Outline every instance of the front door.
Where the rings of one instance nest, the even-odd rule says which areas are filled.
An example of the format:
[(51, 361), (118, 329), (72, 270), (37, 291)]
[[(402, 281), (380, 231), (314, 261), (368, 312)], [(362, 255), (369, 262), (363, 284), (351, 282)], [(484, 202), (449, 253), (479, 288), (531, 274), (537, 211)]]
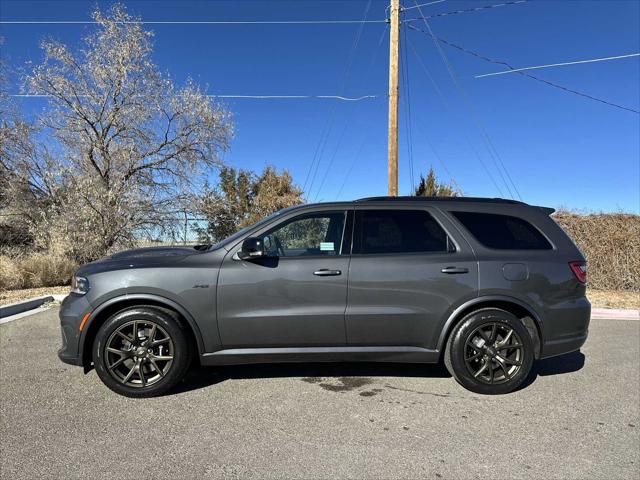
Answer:
[(457, 303), (478, 296), (478, 272), (476, 258), (465, 240), (458, 235), (452, 236), (456, 228), (437, 211), (426, 208), (401, 208), (359, 207), (355, 216), (346, 319), (348, 344), (355, 346), (415, 346), (435, 350), (442, 324)]
[(240, 245), (236, 246), (225, 258), (219, 274), (217, 297), (218, 324), (223, 346), (227, 348), (289, 347), (304, 346), (342, 346), (346, 344), (344, 318), (346, 304), (349, 261), (348, 248), (343, 243), (347, 212), (341, 210), (296, 214), (284, 219), (279, 224), (252, 235), (262, 238), (268, 258), (250, 261), (239, 260), (237, 255)]

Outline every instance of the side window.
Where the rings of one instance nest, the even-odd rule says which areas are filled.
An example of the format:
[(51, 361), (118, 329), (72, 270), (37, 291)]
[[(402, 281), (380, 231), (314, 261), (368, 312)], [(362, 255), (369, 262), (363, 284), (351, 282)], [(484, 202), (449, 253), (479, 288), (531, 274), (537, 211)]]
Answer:
[(326, 212), (301, 215), (279, 225), (261, 236), (268, 256), (293, 257), (317, 255), (323, 255), (328, 256), (340, 254), (346, 213), (342, 211), (337, 212)]
[(409, 253), (428, 252), (444, 252), (451, 251), (449, 241), (444, 230), (428, 212), (421, 210), (393, 210), (361, 210), (356, 212), (353, 242), (353, 254)]
[(489, 248), (508, 250), (548, 250), (553, 248), (548, 240), (530, 223), (520, 218), (506, 215), (472, 212), (451, 212), (480, 243)]

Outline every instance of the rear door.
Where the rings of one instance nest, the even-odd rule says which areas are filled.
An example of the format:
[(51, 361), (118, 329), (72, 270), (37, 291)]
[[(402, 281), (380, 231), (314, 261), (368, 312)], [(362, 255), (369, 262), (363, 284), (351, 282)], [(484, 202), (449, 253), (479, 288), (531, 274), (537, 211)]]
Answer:
[(440, 331), (446, 319), (455, 307), (464, 301), (476, 297), (478, 290), (478, 269), (474, 253), (449, 219), (436, 209), (427, 207), (402, 207), (384, 208), (373, 206), (358, 206), (355, 213), (352, 254), (350, 267), (346, 318), (347, 342), (351, 345), (390, 346), (418, 346), (426, 348), (435, 348)]

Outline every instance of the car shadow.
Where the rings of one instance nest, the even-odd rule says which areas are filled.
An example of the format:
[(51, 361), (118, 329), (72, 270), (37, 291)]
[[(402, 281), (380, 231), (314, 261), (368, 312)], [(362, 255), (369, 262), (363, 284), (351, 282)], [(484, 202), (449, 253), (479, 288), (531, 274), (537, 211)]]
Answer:
[(316, 383), (311, 379), (333, 378), (337, 379), (375, 377), (430, 377), (434, 378), (451, 377), (442, 364), (376, 363), (366, 363), (292, 363), (236, 365), (209, 367), (195, 367), (190, 370), (183, 381), (172, 390), (170, 394), (178, 394), (210, 386), (229, 380), (271, 378), (290, 378), (301, 377), (305, 381)]
[(539, 376), (561, 375), (578, 371), (584, 367), (585, 363), (585, 355), (580, 351), (575, 351), (569, 353), (536, 361), (528, 378), (516, 391), (524, 389), (536, 381)]
[[(207, 387), (231, 380), (270, 378), (299, 378), (310, 383), (317, 383), (324, 379), (337, 379), (346, 386), (339, 389), (348, 391), (349, 378), (354, 379), (370, 377), (406, 377), (441, 378), (451, 377), (443, 364), (371, 363), (287, 363), (236, 365), (209, 367), (194, 367), (188, 372), (183, 381), (172, 390), (169, 395), (179, 394)], [(585, 365), (585, 356), (579, 351), (535, 362), (531, 373), (527, 379), (517, 390), (525, 388), (533, 383), (538, 376), (558, 375), (579, 371)]]

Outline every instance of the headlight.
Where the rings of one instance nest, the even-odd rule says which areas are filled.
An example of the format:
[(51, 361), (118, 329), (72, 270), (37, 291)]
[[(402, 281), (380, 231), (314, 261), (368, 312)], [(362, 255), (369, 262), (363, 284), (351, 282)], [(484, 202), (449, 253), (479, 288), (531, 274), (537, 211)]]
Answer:
[(71, 287), (71, 293), (82, 295), (86, 294), (89, 290), (90, 286), (87, 278), (83, 277), (75, 276), (75, 274), (72, 278)]

